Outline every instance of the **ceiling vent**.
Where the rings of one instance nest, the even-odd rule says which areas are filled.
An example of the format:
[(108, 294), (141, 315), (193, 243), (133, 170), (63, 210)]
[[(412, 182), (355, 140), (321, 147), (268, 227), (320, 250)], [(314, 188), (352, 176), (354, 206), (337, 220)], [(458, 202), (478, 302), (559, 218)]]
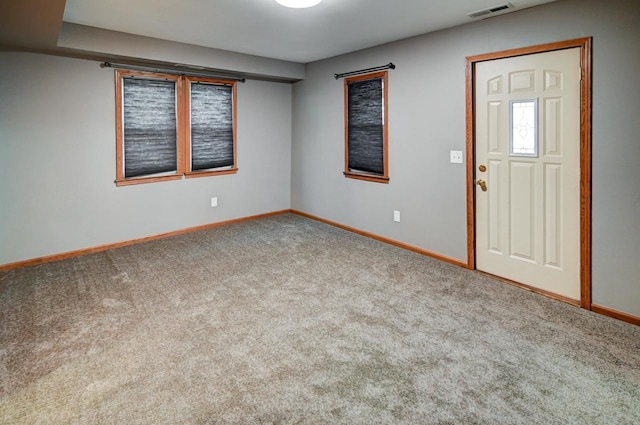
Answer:
[(471, 18), (477, 18), (483, 16), (494, 14), (498, 12), (503, 11), (508, 9), (512, 9), (515, 7), (510, 3), (504, 3), (506, 4), (499, 5), (484, 9), (469, 13), (466, 15)]

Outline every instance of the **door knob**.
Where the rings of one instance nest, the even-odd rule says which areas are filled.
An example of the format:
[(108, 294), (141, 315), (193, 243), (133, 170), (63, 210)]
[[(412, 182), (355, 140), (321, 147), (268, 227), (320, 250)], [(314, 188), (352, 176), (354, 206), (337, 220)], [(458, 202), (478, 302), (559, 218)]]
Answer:
[(479, 185), (482, 191), (487, 191), (487, 187), (486, 183), (483, 179), (479, 179), (478, 181), (477, 179), (477, 185)]

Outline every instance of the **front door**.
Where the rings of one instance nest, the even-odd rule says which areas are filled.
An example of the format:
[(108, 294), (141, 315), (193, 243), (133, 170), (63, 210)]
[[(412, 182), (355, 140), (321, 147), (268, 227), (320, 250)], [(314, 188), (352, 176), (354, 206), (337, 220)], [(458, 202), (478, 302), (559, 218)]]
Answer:
[(580, 47), (521, 56), (478, 62), (475, 69), (475, 177), (476, 269), (574, 300), (580, 300)]

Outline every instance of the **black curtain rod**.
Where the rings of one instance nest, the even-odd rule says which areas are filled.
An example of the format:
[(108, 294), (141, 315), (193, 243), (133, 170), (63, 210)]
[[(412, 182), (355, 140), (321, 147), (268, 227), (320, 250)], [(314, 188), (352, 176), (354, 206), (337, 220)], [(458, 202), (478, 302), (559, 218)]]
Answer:
[(107, 62), (100, 63), (100, 68), (109, 68), (130, 70), (163, 73), (179, 75), (184, 75), (198, 77), (203, 77), (218, 78), (236, 81), (244, 84), (246, 80), (245, 78), (229, 76), (215, 73), (204, 70), (201, 72), (185, 71), (177, 69), (158, 67), (151, 67), (132, 65)]
[(389, 63), (389, 64), (381, 66), (354, 71), (338, 74), (334, 74), (334, 76), (336, 80), (342, 78), (350, 76), (362, 74), (372, 72), (388, 69), (395, 69), (396, 67), (393, 63)]

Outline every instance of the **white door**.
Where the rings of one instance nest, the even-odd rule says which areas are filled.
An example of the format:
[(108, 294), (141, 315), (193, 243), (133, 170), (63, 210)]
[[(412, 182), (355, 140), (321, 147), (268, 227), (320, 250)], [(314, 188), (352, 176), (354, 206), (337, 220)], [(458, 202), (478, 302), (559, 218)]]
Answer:
[(574, 48), (477, 63), (475, 76), (476, 136), (475, 154), (476, 268), (483, 271), (575, 300), (580, 300), (580, 48)]

